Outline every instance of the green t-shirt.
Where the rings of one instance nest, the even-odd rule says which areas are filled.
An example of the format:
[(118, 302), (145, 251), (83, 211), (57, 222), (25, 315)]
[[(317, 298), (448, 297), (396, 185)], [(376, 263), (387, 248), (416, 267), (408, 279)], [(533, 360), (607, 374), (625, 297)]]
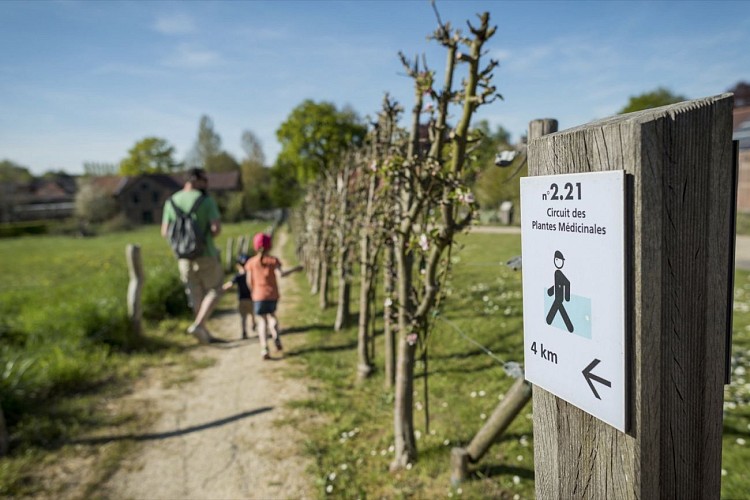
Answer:
[[(206, 243), (206, 248), (204, 252), (204, 256), (219, 256), (219, 253), (214, 244), (210, 229), (210, 221), (221, 219), (217, 205), (211, 196), (206, 196), (194, 213), (199, 226), (204, 232)], [(178, 207), (184, 212), (188, 212), (201, 194), (200, 190), (193, 190), (189, 191), (181, 190), (174, 194), (171, 198)], [(176, 214), (171, 203), (167, 201), (164, 206), (162, 222), (168, 223), (176, 219)]]

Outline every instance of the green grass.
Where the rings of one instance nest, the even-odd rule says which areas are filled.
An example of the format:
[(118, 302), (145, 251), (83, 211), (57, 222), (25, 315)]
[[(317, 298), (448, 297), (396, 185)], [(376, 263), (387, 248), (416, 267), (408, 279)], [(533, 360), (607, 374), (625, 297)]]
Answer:
[[(356, 383), (356, 328), (335, 332), (327, 325), (333, 325), (334, 309), (319, 311), (316, 299), (305, 293), (288, 318), (281, 318), (285, 328), (308, 331), (307, 342), (287, 354), (303, 360), (318, 385), (311, 399), (299, 405), (324, 417), (308, 419), (306, 450), (314, 460), (314, 472), (320, 498), (425, 498), (457, 496), (464, 498), (534, 498), (533, 440), (530, 404), (526, 406), (500, 440), (478, 464), (473, 464), (474, 478), (454, 490), (449, 483), (451, 447), (467, 445), (514, 381), (504, 372), (503, 364), (510, 361), (523, 362), (522, 306), (520, 274), (504, 266), (504, 262), (520, 253), (520, 236), (472, 234), (460, 238), (463, 248), (453, 252), (454, 273), (429, 342), (427, 399), (424, 390), (424, 363), (417, 362), (415, 390), (415, 422), (419, 435), (419, 458), (412, 469), (391, 475), (387, 469), (392, 457), (393, 392), (383, 389), (382, 324), (378, 322), (377, 365), (381, 370), (363, 384)], [(750, 273), (738, 270), (736, 277), (734, 332), (734, 372), (732, 384), (726, 388), (722, 489), (722, 498), (746, 498), (750, 489), (750, 389), (745, 372), (750, 357)], [(309, 289), (303, 276), (299, 275), (299, 290)], [(428, 431), (425, 415), (428, 407), (430, 417)], [(476, 344), (491, 350), (491, 356)]]
[[(34, 479), (39, 474), (41, 465), (75, 452), (70, 442), (79, 436), (139, 421), (136, 415), (126, 413), (127, 418), (112, 413), (102, 402), (118, 395), (149, 366), (168, 366), (174, 384), (188, 378), (192, 367), (206, 364), (186, 354), (196, 342), (183, 333), (191, 319), (172, 253), (156, 225), (132, 231), (87, 238), (60, 236), (31, 236), (0, 240), (0, 399), (8, 425), (11, 439), (10, 456), (0, 460), (0, 495), (33, 495), (48, 485)], [(125, 255), (126, 244), (136, 244), (141, 247), (145, 276), (143, 299), (145, 330), (144, 338), (132, 338), (127, 316), (126, 295), (129, 280)], [(265, 223), (227, 224), (217, 242), (222, 253), (228, 237), (251, 234), (266, 227)], [(97, 463), (112, 463), (104, 458)]]
[[(285, 328), (308, 329), (308, 343), (287, 355), (301, 357), (321, 387), (314, 397), (302, 405), (324, 415), (323, 423), (308, 429), (307, 451), (314, 458), (319, 496), (326, 496), (326, 488), (333, 489), (329, 495), (340, 498), (394, 498), (405, 497), (428, 498), (461, 495), (470, 498), (533, 496), (533, 467), (530, 410), (529, 404), (506, 432), (500, 445), (494, 447), (476, 467), (476, 477), (455, 490), (449, 485), (451, 447), (468, 444), (514, 381), (504, 370), (504, 362), (522, 361), (520, 274), (505, 266), (504, 262), (520, 253), (520, 238), (516, 236), (476, 235), (461, 238), (465, 248), (453, 252), (454, 278), (448, 285), (449, 293), (428, 342), (427, 399), (424, 390), (424, 364), (420, 360), (416, 365), (415, 423), (418, 434), (418, 460), (412, 469), (393, 474), (387, 472), (392, 456), (392, 429), (393, 393), (383, 388), (382, 327), (379, 323), (376, 365), (382, 369), (363, 384), (356, 383), (356, 328), (334, 333), (327, 325), (333, 324), (334, 310), (320, 311), (312, 299), (297, 305), (291, 319), (282, 319)], [(303, 276), (299, 276), (299, 289), (308, 289)], [(487, 355), (476, 343), (489, 349), (494, 356)], [(430, 416), (428, 429), (426, 419), (427, 409)]]
[(736, 233), (739, 235), (750, 235), (750, 213), (736, 213)]

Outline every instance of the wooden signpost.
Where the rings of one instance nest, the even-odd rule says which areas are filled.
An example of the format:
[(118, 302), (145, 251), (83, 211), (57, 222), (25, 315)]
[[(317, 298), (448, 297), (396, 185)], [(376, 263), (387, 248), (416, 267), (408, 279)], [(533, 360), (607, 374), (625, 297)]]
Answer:
[[(727, 336), (730, 332), (732, 291), (735, 179), (732, 138), (732, 95), (726, 94), (635, 113), (620, 115), (529, 141), (529, 176), (608, 171), (625, 171), (625, 236), (624, 345), (626, 426), (623, 432), (546, 390), (536, 387), (533, 396), (536, 498), (544, 499), (609, 498), (720, 498), (723, 389), (727, 359)], [(592, 330), (597, 324), (596, 294), (591, 297)], [(608, 393), (601, 384), (596, 386), (602, 400)], [(558, 328), (559, 339), (575, 337)], [(570, 384), (586, 382), (583, 368), (580, 380), (570, 380)], [(524, 248), (524, 273), (527, 262)]]

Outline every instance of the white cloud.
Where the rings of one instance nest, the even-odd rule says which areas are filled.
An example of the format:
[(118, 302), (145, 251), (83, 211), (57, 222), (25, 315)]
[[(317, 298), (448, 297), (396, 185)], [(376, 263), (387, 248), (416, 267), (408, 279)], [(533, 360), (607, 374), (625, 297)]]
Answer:
[(224, 62), (223, 58), (220, 53), (212, 50), (198, 48), (188, 44), (180, 44), (177, 48), (174, 54), (163, 61), (166, 66), (175, 68), (190, 69), (201, 69), (218, 66)]
[(170, 16), (160, 16), (154, 24), (154, 29), (161, 34), (170, 35), (182, 35), (194, 33), (196, 31), (196, 27), (192, 17), (182, 13), (178, 13)]

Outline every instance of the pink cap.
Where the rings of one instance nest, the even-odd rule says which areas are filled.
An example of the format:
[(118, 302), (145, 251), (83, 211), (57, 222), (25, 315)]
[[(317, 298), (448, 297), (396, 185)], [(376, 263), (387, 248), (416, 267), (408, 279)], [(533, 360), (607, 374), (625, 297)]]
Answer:
[(271, 249), (271, 236), (265, 233), (257, 233), (253, 239), (253, 247), (255, 251), (258, 251), (262, 248), (267, 251)]

